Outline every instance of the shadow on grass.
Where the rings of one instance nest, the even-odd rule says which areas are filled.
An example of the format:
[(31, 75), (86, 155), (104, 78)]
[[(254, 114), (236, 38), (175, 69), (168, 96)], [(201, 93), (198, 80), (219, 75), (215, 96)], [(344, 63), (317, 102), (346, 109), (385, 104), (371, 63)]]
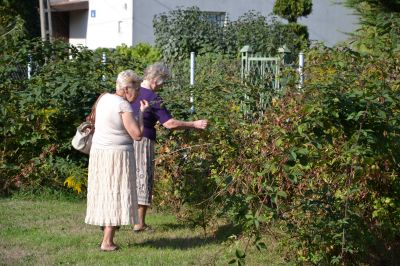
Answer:
[[(164, 224), (154, 225), (150, 225), (150, 227), (154, 228), (158, 231), (170, 231), (186, 229), (193, 229), (194, 227), (190, 225), (173, 223), (162, 223)], [(133, 230), (133, 226), (129, 225), (130, 226), (121, 226), (121, 231), (129, 231)]]
[[(148, 239), (143, 242), (134, 244), (136, 245), (153, 247), (154, 248), (166, 248), (179, 249), (184, 250), (197, 247), (213, 244), (219, 244), (227, 240), (228, 237), (234, 234), (239, 234), (241, 231), (241, 229), (230, 224), (228, 224), (219, 227), (212, 236), (201, 237), (201, 236), (182, 238), (184, 237), (175, 237), (169, 238), (163, 237), (156, 239)], [(163, 224), (163, 227), (168, 226), (169, 230), (170, 229), (175, 226), (180, 226), (179, 224)], [(180, 225), (187, 228), (191, 226), (184, 225)], [(176, 227), (181, 228), (183, 227)]]
[(168, 230), (172, 230), (189, 229), (194, 227), (192, 226), (187, 224), (181, 223), (164, 223), (156, 226), (158, 227), (156, 228), (160, 228), (158, 229), (166, 231)]
[(162, 238), (147, 240), (145, 241), (140, 243), (136, 243), (135, 245), (152, 247), (155, 248), (159, 248), (164, 249), (162, 248), (177, 249), (184, 250), (196, 247), (198, 247), (210, 244), (215, 242), (215, 238), (213, 237), (205, 237), (207, 238), (199, 237), (195, 237), (183, 238), (179, 237), (175, 238)]
[(227, 238), (233, 235), (238, 235), (242, 233), (243, 232), (243, 228), (239, 226), (236, 226), (232, 224), (226, 224), (218, 227), (218, 228), (215, 232), (215, 237), (218, 241), (223, 242), (221, 241), (226, 241)]

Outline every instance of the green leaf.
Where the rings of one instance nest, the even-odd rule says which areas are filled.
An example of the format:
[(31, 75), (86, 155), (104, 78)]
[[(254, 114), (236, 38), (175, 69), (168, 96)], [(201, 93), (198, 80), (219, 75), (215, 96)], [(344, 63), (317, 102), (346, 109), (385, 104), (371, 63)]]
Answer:
[(275, 145), (278, 147), (281, 147), (283, 143), (283, 140), (280, 138), (275, 141)]
[(284, 197), (282, 198), (287, 198), (287, 193), (283, 191), (278, 191), (277, 194), (277, 196)]
[(258, 219), (254, 219), (254, 224), (256, 229), (259, 230), (260, 224), (260, 223)]
[(254, 216), (251, 214), (246, 214), (245, 217), (246, 219), (250, 220), (254, 219)]
[(385, 112), (381, 110), (378, 110), (377, 115), (382, 119), (386, 119), (387, 116)]
[(260, 251), (268, 249), (267, 248), (266, 244), (263, 242), (259, 242), (257, 243), (256, 244), (256, 248)]
[(246, 255), (244, 251), (238, 249), (237, 248), (235, 253), (237, 258), (242, 259), (246, 257)]
[(294, 151), (290, 151), (290, 155), (292, 156), (293, 160), (296, 160), (297, 158), (297, 156), (295, 152)]
[(237, 262), (237, 259), (232, 259), (227, 263), (229, 264), (233, 264)]

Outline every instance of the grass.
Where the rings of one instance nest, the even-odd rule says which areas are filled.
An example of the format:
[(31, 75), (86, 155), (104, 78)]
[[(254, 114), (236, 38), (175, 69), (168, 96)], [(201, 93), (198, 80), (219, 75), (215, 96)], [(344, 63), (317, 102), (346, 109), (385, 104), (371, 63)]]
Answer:
[[(237, 247), (243, 248), (243, 243), (239, 241), (234, 244), (226, 242), (229, 231), (224, 227), (214, 234), (205, 236), (202, 229), (189, 227), (178, 222), (173, 215), (151, 211), (148, 216), (148, 223), (154, 228), (154, 232), (133, 233), (129, 226), (123, 226), (116, 234), (115, 240), (121, 249), (116, 252), (100, 252), (98, 246), (101, 240), (102, 234), (98, 226), (85, 225), (84, 220), (86, 205), (85, 200), (74, 201), (62, 199), (57, 200), (51, 199), (30, 200), (18, 199), (0, 199), (0, 265), (227, 265), (229, 260), (233, 258)], [(246, 255), (246, 265), (286, 265), (283, 259), (277, 254), (275, 241), (265, 239), (268, 249), (262, 252), (253, 248), (249, 249)]]

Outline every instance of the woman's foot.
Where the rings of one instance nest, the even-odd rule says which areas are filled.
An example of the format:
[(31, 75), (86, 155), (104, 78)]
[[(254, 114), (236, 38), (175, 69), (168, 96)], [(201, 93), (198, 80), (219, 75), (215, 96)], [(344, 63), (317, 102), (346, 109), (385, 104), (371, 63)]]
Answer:
[(105, 252), (114, 251), (118, 250), (119, 247), (117, 245), (113, 244), (114, 245), (109, 245), (101, 244), (100, 249), (102, 251), (107, 251)]
[(137, 233), (141, 232), (146, 231), (150, 232), (154, 230), (149, 226), (147, 225), (135, 225), (133, 229), (134, 232)]
[(104, 229), (103, 234), (103, 238), (101, 243), (100, 250), (105, 251), (114, 251), (118, 249), (113, 240), (115, 232), (115, 227), (113, 226), (105, 226)]

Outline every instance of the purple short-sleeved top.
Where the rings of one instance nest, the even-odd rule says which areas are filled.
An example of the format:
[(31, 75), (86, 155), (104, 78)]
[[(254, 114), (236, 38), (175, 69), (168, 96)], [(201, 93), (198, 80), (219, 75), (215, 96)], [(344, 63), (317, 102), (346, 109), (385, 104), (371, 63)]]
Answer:
[(144, 99), (149, 102), (150, 108), (146, 111), (143, 114), (144, 132), (143, 137), (154, 140), (156, 139), (156, 131), (155, 126), (158, 120), (162, 124), (172, 118), (171, 114), (169, 112), (165, 107), (161, 107), (163, 101), (162, 98), (153, 91), (152, 90), (141, 87), (137, 98), (131, 105), (134, 112), (136, 115), (139, 111), (140, 107), (140, 101)]

